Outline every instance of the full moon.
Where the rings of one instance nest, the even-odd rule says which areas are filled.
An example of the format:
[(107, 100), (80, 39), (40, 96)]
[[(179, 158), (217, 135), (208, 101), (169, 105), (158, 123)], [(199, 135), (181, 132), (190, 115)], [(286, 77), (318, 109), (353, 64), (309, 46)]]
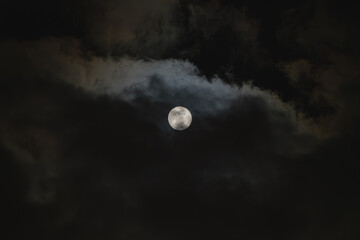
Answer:
[(177, 106), (170, 111), (168, 115), (168, 121), (171, 127), (176, 130), (184, 130), (188, 128), (191, 124), (192, 120), (192, 116), (190, 112), (187, 108), (181, 106)]

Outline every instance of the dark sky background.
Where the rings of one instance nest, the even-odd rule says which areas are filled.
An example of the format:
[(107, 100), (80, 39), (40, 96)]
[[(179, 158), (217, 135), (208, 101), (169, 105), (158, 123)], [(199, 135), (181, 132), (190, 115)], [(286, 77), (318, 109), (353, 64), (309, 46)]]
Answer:
[[(220, 239), (227, 240), (345, 240), (360, 239), (360, 158), (359, 147), (360, 127), (360, 42), (358, 5), (328, 0), (281, 1), (123, 0), (79, 0), (47, 1), (3, 0), (0, 9), (0, 101), (1, 217), (5, 222), (0, 239), (75, 240), (146, 240)], [(193, 114), (193, 123), (186, 131), (175, 131), (168, 125), (167, 114), (176, 105), (186, 106)]]

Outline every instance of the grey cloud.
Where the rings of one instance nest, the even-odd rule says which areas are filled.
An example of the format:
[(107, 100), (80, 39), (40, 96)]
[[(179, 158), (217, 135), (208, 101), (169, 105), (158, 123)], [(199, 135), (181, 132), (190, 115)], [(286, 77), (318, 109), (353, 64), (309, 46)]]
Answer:
[(191, 14), (189, 18), (190, 26), (190, 31), (196, 32), (200, 32), (204, 38), (208, 40), (212, 38), (217, 32), (221, 31), (223, 27), (228, 27), (232, 28), (235, 37), (239, 40), (239, 44), (247, 45), (253, 48), (256, 48), (258, 43), (258, 37), (260, 29), (259, 23), (258, 21), (247, 16), (247, 12), (245, 8), (239, 9), (232, 7), (226, 7), (212, 2), (208, 4), (202, 5), (189, 4), (189, 9)]
[(303, 50), (302, 58), (289, 60), (281, 64), (280, 68), (283, 70), (294, 85), (301, 93), (302, 99), (298, 100), (297, 104), (302, 104), (311, 109), (315, 109), (313, 114), (315, 119), (322, 128), (323, 135), (336, 135), (353, 128), (353, 123), (359, 119), (356, 109), (359, 107), (357, 94), (355, 89), (359, 89), (358, 82), (360, 74), (357, 67), (360, 62), (358, 55), (359, 49), (356, 43), (359, 39), (359, 34), (355, 32), (351, 22), (354, 20), (344, 13), (344, 9), (336, 9), (336, 4), (332, 2), (328, 2), (319, 0), (309, 6), (296, 9), (292, 9), (284, 13), (284, 26), (279, 32), (279, 41), (286, 43)]
[[(2, 45), (4, 53), (1, 58), (2, 66), (6, 69), (2, 73), (4, 78), (38, 78), (53, 81), (61, 81), (97, 95), (105, 94), (132, 102), (138, 97), (147, 98), (148, 101), (161, 102), (167, 102), (176, 105), (192, 105), (193, 110), (200, 113), (212, 114), (230, 108), (233, 101), (239, 97), (256, 96), (264, 99), (268, 107), (283, 109), (291, 114), (295, 120), (297, 114), (292, 110), (290, 105), (283, 103), (275, 94), (253, 87), (248, 83), (240, 87), (235, 85), (227, 84), (215, 75), (211, 80), (202, 75), (197, 67), (188, 61), (172, 59), (164, 60), (138, 60), (130, 57), (114, 58), (101, 58), (85, 52), (85, 56), (81, 49), (81, 44), (74, 39), (59, 39), (53, 38), (30, 42), (24, 42), (6, 41)], [(16, 49), (14, 52), (8, 49)]]
[(313, 72), (313, 67), (311, 63), (308, 60), (304, 59), (299, 59), (289, 63), (285, 63), (281, 64), (282, 70), (286, 73), (293, 84), (296, 84), (302, 81), (302, 78), (306, 77), (307, 78), (312, 78), (314, 73)]
[(90, 4), (90, 11), (86, 12), (85, 18), (87, 18), (87, 28), (89, 33), (89, 37), (95, 46), (103, 52), (110, 54), (124, 48), (136, 55), (138, 54), (142, 55), (147, 54), (153, 56), (161, 56), (163, 52), (177, 43), (180, 37), (181, 31), (180, 26), (176, 19), (177, 11), (178, 1), (174, 0), (167, 1), (163, 0), (153, 0), (149, 1), (145, 0), (137, 1), (120, 1), (109, 0), (105, 1), (93, 1)]
[(257, 88), (250, 83), (246, 83), (241, 86), (233, 85), (225, 83), (219, 78), (215, 76), (211, 79), (202, 76), (196, 66), (187, 61), (175, 60), (174, 59), (158, 61), (143, 61), (127, 59), (121, 59), (120, 61), (111, 63), (115, 66), (108, 74), (109, 77), (104, 76), (91, 91), (96, 94), (107, 94), (116, 98), (122, 99), (136, 105), (137, 100), (151, 102), (155, 104), (166, 104), (170, 106), (182, 105), (188, 108), (198, 116), (211, 116), (229, 111), (234, 107), (234, 103), (245, 101), (248, 99), (261, 100), (265, 108), (272, 112), (281, 112), (286, 115), (289, 120), (296, 125), (299, 131), (310, 133), (317, 134), (317, 126), (313, 124), (312, 119), (307, 119), (302, 117), (301, 113), (296, 112), (290, 104), (285, 103), (274, 93)]

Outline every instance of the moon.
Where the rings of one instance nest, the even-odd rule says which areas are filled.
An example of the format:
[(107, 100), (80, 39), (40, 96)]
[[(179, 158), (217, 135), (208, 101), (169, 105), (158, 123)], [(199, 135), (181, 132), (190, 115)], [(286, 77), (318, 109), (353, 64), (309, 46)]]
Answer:
[(168, 121), (171, 127), (176, 130), (184, 130), (188, 128), (191, 124), (192, 120), (192, 116), (190, 112), (187, 108), (181, 106), (177, 106), (170, 111), (168, 115)]

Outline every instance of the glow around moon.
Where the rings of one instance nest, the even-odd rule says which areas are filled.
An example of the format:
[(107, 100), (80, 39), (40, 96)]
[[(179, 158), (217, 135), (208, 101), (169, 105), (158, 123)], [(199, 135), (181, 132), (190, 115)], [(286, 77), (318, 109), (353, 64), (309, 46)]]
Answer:
[(192, 120), (192, 116), (190, 112), (187, 108), (181, 106), (177, 106), (170, 111), (168, 117), (168, 121), (171, 127), (176, 130), (184, 130), (188, 128), (191, 124)]

